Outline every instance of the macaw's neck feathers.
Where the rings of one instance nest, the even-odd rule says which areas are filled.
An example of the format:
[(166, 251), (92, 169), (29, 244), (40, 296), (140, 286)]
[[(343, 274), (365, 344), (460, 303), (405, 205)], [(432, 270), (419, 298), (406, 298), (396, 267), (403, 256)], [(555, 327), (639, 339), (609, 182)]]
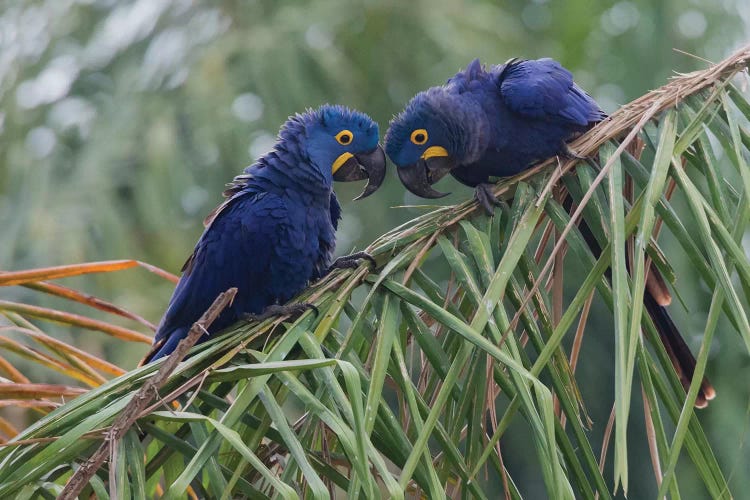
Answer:
[(226, 198), (230, 198), (237, 193), (243, 190), (249, 183), (253, 177), (250, 171), (251, 167), (248, 167), (243, 173), (236, 176), (231, 182), (226, 184), (226, 188), (221, 194)]
[(485, 69), (478, 59), (474, 59), (467, 67), (464, 71), (459, 72), (447, 81), (446, 86), (450, 87), (452, 91), (460, 94), (477, 90), (483, 85), (490, 81), (491, 75)]
[(467, 80), (471, 80), (478, 79), (486, 73), (478, 58), (471, 61), (464, 72), (464, 76)]
[[(321, 109), (314, 111), (309, 109), (304, 113), (290, 116), (280, 130), (274, 148), (264, 155), (238, 175), (228, 184), (222, 194), (226, 199), (206, 216), (203, 222), (205, 227), (209, 226), (220, 212), (229, 204), (235, 195), (258, 184), (262, 191), (268, 189), (271, 183), (284, 191), (288, 187), (304, 189), (314, 189), (315, 185), (325, 181), (314, 168), (304, 168), (311, 162), (304, 143), (307, 136), (307, 127), (325, 120)], [(330, 187), (323, 185), (319, 191), (328, 191)]]
[(413, 131), (420, 128), (427, 128), (435, 145), (445, 147), (454, 158), (461, 163), (470, 163), (477, 160), (482, 154), (487, 145), (489, 130), (488, 120), (480, 105), (472, 98), (453, 91), (447, 87), (434, 87), (416, 95), (403, 112), (392, 120), (385, 140), (389, 156), (401, 150)]
[[(377, 144), (378, 130), (377, 125), (366, 115), (339, 105), (324, 105), (315, 110), (309, 109), (303, 113), (290, 116), (281, 128), (273, 149), (261, 157), (229, 183), (223, 193), (227, 199), (204, 218), (204, 224), (207, 228), (222, 210), (231, 203), (234, 198), (246, 192), (271, 192), (283, 196), (294, 196), (311, 204), (329, 205), (329, 199), (336, 199), (332, 192), (332, 177), (330, 173), (332, 159), (328, 160), (319, 153), (327, 148), (324, 139), (342, 128), (352, 129), (371, 137), (373, 149)], [(338, 208), (334, 220), (338, 220), (340, 210)]]
[(280, 130), (274, 148), (262, 156), (252, 165), (246, 168), (243, 174), (238, 175), (228, 187), (224, 194), (230, 196), (255, 183), (262, 183), (265, 190), (273, 185), (281, 189), (291, 188), (295, 190), (323, 193), (331, 190), (330, 181), (326, 179), (319, 169), (313, 167), (308, 147), (309, 129), (323, 120), (322, 109), (314, 110), (308, 110), (304, 113), (290, 116)]
[[(244, 190), (251, 182), (253, 178), (252, 174), (247, 172), (252, 168), (248, 167), (245, 171), (246, 173), (240, 174), (235, 177), (232, 182), (226, 184), (227, 187), (222, 194), (225, 198), (225, 200), (207, 214), (203, 221), (203, 224), (205, 228), (209, 227), (221, 211), (222, 212), (228, 205), (234, 196)], [(192, 256), (191, 256), (183, 267), (182, 271), (186, 270)]]

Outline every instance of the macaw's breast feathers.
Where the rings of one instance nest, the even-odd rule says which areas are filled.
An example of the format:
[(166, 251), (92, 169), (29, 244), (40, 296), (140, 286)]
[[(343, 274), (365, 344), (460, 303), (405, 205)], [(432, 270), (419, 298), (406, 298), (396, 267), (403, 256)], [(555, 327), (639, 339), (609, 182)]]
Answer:
[(510, 110), (526, 117), (567, 123), (582, 127), (601, 121), (606, 115), (589, 95), (574, 83), (572, 74), (553, 59), (546, 58), (537, 60), (525, 60), (511, 61), (505, 65), (496, 67), (494, 71), (498, 78), (497, 82), (503, 101)]

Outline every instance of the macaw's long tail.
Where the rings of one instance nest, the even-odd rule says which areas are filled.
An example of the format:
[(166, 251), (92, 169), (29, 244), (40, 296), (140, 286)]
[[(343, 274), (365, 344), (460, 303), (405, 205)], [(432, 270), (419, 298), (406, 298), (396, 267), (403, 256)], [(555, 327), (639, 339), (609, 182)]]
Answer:
[[(644, 295), (644, 305), (658, 332), (661, 341), (686, 392), (688, 390), (694, 374), (696, 364), (696, 360), (670, 316), (666, 307), (670, 300), (668, 291), (663, 283), (663, 279), (656, 268), (652, 266), (649, 272), (649, 278)], [(694, 407), (701, 408), (706, 407), (716, 394), (715, 390), (708, 379), (704, 376)], [(601, 248), (595, 237), (584, 220), (579, 223), (579, 229), (587, 244), (597, 259), (601, 253)], [(563, 204), (566, 210), (570, 212), (572, 205), (572, 198), (568, 195)], [(608, 270), (607, 275), (611, 281), (611, 274)]]
[[(665, 349), (686, 392), (688, 390), (693, 377), (696, 364), (696, 360), (671, 318), (666, 308), (658, 304), (648, 289), (644, 296), (644, 306), (655, 325)], [(703, 408), (707, 406), (709, 401), (715, 397), (716, 393), (708, 379), (704, 376), (695, 404), (696, 408)]]

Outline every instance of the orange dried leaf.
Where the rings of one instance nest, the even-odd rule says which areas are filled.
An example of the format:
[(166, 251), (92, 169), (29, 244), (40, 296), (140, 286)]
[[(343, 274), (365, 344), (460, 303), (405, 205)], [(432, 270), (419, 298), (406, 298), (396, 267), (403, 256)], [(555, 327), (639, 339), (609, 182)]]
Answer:
[(76, 347), (50, 336), (39, 330), (34, 330), (17, 326), (8, 326), (6, 327), (0, 327), (0, 331), (7, 330), (12, 330), (21, 333), (30, 337), (52, 351), (56, 354), (66, 357), (72, 356), (81, 361), (85, 362), (89, 368), (99, 370), (112, 375), (117, 376), (124, 374), (126, 371), (121, 368)]
[(0, 442), (5, 443), (9, 439), (14, 437), (18, 434), (18, 430), (9, 422), (1, 417), (0, 418)]
[(27, 384), (7, 383), (0, 383), (0, 398), (29, 399), (37, 399), (50, 397), (55, 398), (70, 396), (74, 397), (88, 392), (89, 390), (70, 386), (51, 384), (31, 383)]
[(30, 408), (44, 410), (51, 410), (55, 409), (61, 405), (61, 403), (46, 400), (32, 399), (28, 400), (22, 399), (4, 399), (0, 401), (0, 407), (9, 407)]
[(67, 277), (93, 273), (117, 271), (134, 267), (138, 265), (138, 262), (133, 260), (113, 260), (51, 267), (17, 271), (0, 273), (0, 286), (20, 285), (26, 283)]
[(155, 325), (140, 316), (94, 296), (57, 284), (45, 282), (24, 283), (25, 287), (53, 295), (84, 304), (94, 308), (139, 322), (153, 331), (157, 330)]
[(42, 307), (0, 300), (0, 310), (10, 311), (51, 321), (80, 327), (83, 328), (102, 332), (119, 339), (130, 341), (141, 342), (148, 344), (152, 344), (152, 338), (139, 332), (105, 322), (79, 315)]
[(50, 267), (8, 272), (0, 272), (0, 286), (20, 285), (33, 282), (56, 279), (93, 273), (112, 272), (128, 269), (138, 266), (174, 283), (180, 280), (177, 276), (156, 266), (138, 260), (111, 260)]
[(86, 384), (95, 387), (101, 384), (96, 378), (92, 378), (87, 372), (80, 371), (69, 365), (56, 360), (47, 355), (7, 337), (0, 336), (0, 348), (3, 348), (51, 369), (69, 376)]
[(15, 382), (20, 383), (28, 383), (31, 381), (27, 378), (19, 371), (8, 361), (4, 358), (0, 356), (0, 372), (3, 372), (10, 379)]
[(176, 284), (179, 280), (179, 276), (162, 269), (156, 266), (141, 261), (137, 261), (138, 265), (147, 270), (171, 282)]

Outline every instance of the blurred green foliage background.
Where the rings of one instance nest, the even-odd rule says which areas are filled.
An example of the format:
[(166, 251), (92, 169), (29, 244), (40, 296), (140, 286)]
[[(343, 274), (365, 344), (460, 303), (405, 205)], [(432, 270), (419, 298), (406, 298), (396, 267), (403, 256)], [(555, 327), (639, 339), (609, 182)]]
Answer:
[[(523, 1), (337, 1), (143, 0), (3, 0), (0, 15), (0, 269), (11, 270), (97, 260), (131, 258), (147, 261), (176, 273), (202, 231), (202, 217), (221, 200), (222, 186), (271, 146), (280, 124), (292, 113), (327, 102), (344, 104), (367, 112), (386, 129), (389, 119), (419, 90), (442, 82), (475, 57), (493, 65), (514, 57), (554, 57), (574, 72), (576, 79), (608, 112), (665, 82), (675, 71), (686, 72), (706, 65), (700, 60), (675, 51), (674, 47), (715, 62), (746, 42), (750, 29), (750, 8), (745, 0)], [(734, 491), (750, 491), (748, 445), (748, 361), (736, 335), (728, 329), (717, 337), (708, 369), (720, 396), (702, 415), (711, 442), (718, 446), (720, 463), (731, 472)], [(421, 213), (424, 209), (391, 207), (424, 203), (404, 191), (393, 174), (376, 195), (357, 203), (349, 202), (362, 186), (337, 186), (345, 214), (339, 233), (339, 254), (366, 246), (375, 236)], [(158, 322), (173, 287), (142, 270), (66, 281)], [(601, 314), (600, 336), (586, 336), (580, 371), (594, 425), (592, 436), (601, 436), (611, 407), (613, 387), (611, 317), (601, 304), (594, 305)], [(702, 332), (709, 294), (682, 262), (675, 262), (687, 310), (675, 302), (675, 319), (691, 340)], [(89, 332), (44, 328), (125, 367), (133, 367), (146, 346), (124, 346)], [(650, 475), (632, 486), (631, 499), (654, 494), (641, 416), (633, 412), (631, 463)], [(504, 458), (530, 499), (544, 494), (541, 479), (522, 475), (525, 456), (514, 454)], [(3, 298), (54, 305), (60, 303), (24, 289), (5, 289)], [(503, 440), (508, 450), (524, 449), (522, 429)], [(445, 180), (453, 194), (446, 203), (470, 197), (470, 190)]]

